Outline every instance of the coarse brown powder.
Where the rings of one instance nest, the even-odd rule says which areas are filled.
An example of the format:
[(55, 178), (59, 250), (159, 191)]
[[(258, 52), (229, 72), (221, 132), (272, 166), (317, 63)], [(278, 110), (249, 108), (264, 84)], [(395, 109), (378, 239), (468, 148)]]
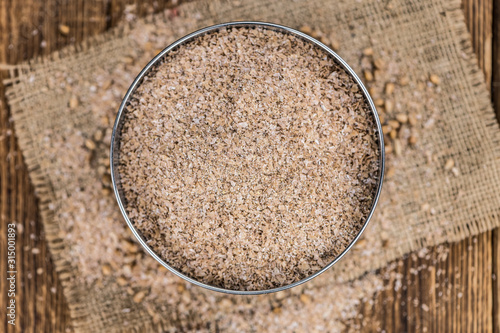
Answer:
[(371, 209), (378, 179), (378, 144), (375, 120), (357, 84), (328, 54), (315, 45), (292, 36), (265, 29), (235, 28), (206, 34), (172, 52), (146, 76), (133, 95), (126, 111), (120, 151), (120, 178), (127, 202), (126, 209), (131, 221), (153, 250), (170, 265), (186, 275), (208, 284), (236, 290), (261, 290), (290, 284), (316, 272), (338, 256), (358, 234)]

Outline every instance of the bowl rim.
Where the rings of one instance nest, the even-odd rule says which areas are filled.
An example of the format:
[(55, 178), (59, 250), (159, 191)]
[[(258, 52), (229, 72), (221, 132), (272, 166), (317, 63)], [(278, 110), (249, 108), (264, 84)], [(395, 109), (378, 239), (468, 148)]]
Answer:
[[(128, 226), (136, 238), (145, 250), (164, 267), (179, 277), (193, 284), (210, 290), (229, 294), (242, 295), (255, 295), (273, 293), (289, 289), (311, 280), (329, 269), (343, 258), (346, 253), (350, 250), (362, 235), (373, 215), (381, 193), (384, 178), (385, 156), (384, 139), (380, 119), (372, 99), (362, 81), (354, 71), (340, 56), (327, 46), (309, 35), (283, 25), (273, 23), (256, 21), (235, 21), (209, 26), (195, 31), (177, 40), (158, 53), (139, 73), (127, 91), (121, 103), (113, 126), (110, 149), (110, 167), (113, 189), (121, 212)], [(371, 110), (376, 123), (379, 143), (379, 174), (377, 188), (370, 212), (357, 235), (343, 251), (328, 264), (316, 272), (298, 281), (283, 286), (261, 290), (240, 290), (228, 289), (203, 283), (180, 272), (171, 266), (162, 259), (151, 249), (132, 223), (127, 214), (121, 194), (118, 188), (119, 140), (124, 111), (131, 96), (149, 71), (171, 51), (201, 35), (228, 27), (240, 28), (245, 27), (260, 27), (292, 35), (314, 44), (330, 55), (338, 65), (351, 75), (361, 90)]]

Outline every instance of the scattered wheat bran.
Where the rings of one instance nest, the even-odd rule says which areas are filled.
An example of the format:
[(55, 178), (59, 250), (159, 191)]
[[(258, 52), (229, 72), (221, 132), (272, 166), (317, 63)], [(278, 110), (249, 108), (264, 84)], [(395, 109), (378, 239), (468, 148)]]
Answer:
[(126, 209), (132, 222), (155, 252), (177, 270), (204, 283), (235, 290), (261, 290), (289, 284), (304, 278), (319, 270), (338, 256), (358, 234), (372, 207), (378, 176), (378, 144), (375, 120), (357, 84), (327, 53), (310, 43), (289, 35), (261, 28), (233, 28), (204, 35), (170, 53), (143, 81), (134, 93), (126, 110), (121, 142), (119, 173), (127, 202)]

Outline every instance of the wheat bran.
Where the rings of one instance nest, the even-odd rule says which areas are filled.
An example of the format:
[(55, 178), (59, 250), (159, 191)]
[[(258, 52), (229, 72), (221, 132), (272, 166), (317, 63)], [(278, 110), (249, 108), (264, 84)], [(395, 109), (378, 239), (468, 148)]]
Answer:
[(357, 84), (328, 54), (313, 44), (279, 32), (258, 28), (233, 28), (204, 35), (170, 53), (142, 82), (133, 95), (126, 111), (120, 151), (120, 175), (127, 203), (126, 209), (132, 222), (153, 250), (169, 264), (186, 275), (208, 284), (239, 290), (261, 290), (294, 283), (321, 269), (346, 249), (359, 232), (372, 207), (378, 176), (378, 146), (375, 120)]

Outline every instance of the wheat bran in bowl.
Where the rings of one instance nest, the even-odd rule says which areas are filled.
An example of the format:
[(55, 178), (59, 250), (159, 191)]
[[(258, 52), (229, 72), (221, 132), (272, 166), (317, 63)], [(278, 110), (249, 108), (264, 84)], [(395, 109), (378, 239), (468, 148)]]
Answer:
[(374, 208), (380, 190), (383, 165), (380, 124), (366, 91), (337, 59), (313, 42), (274, 26), (241, 24), (215, 28), (186, 40), (159, 56), (129, 91), (117, 119), (112, 150), (113, 179), (118, 200), (129, 225), (149, 252), (175, 272), (193, 282), (225, 291), (250, 292), (272, 291), (299, 283), (328, 267), (346, 251), (364, 228)]

